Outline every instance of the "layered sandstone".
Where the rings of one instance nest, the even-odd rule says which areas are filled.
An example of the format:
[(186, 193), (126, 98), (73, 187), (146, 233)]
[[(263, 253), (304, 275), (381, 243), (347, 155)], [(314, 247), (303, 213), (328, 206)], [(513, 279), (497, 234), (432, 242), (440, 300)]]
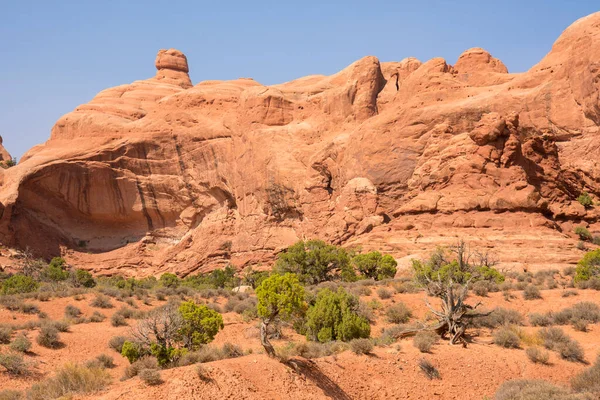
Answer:
[(383, 64), (374, 57), (365, 57), (332, 76), (311, 76), (269, 87), (250, 79), (191, 83), (186, 57), (177, 50), (160, 50), (156, 59), (156, 77), (108, 89), (62, 118), (54, 125), (50, 140), (27, 153), (19, 165), (6, 171), (0, 191), (1, 208), (0, 239), (6, 245), (30, 248), (45, 256), (65, 254), (75, 263), (101, 272), (152, 273), (169, 270), (183, 274), (230, 263), (240, 267), (269, 262), (275, 252), (301, 238), (319, 237), (330, 242), (385, 250), (404, 260), (461, 237), (494, 250), (505, 266), (566, 265), (580, 257), (572, 231), (574, 225), (596, 225), (598, 211), (584, 208), (575, 200), (582, 190), (600, 196), (600, 100), (600, 12), (577, 21), (562, 34), (546, 57), (526, 73), (510, 74), (502, 62), (480, 48), (465, 51), (453, 67), (440, 57), (424, 62), (411, 58)]

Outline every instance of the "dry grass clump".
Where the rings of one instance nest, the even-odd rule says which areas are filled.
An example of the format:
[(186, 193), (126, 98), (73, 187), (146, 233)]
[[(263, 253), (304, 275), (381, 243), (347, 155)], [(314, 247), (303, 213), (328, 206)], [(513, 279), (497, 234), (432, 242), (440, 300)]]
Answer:
[(105, 388), (109, 383), (111, 379), (110, 374), (102, 368), (91, 368), (74, 364), (67, 364), (57, 371), (55, 376), (33, 385), (27, 394), (28, 400), (39, 400), (56, 399), (69, 396), (76, 394), (91, 394), (96, 393)]
[(82, 314), (81, 310), (77, 307), (69, 304), (65, 307), (65, 311), (64, 313), (66, 318), (71, 319), (77, 318), (81, 316)]
[(9, 325), (0, 325), (0, 344), (7, 344), (10, 342), (13, 332), (13, 327)]
[(413, 345), (422, 352), (426, 353), (430, 352), (433, 346), (438, 340), (438, 335), (433, 332), (427, 331), (421, 331), (416, 334), (413, 339)]
[(24, 303), (20, 305), (19, 311), (25, 314), (37, 314), (40, 312), (39, 308), (35, 304), (29, 303)]
[(577, 375), (572, 378), (571, 383), (573, 390), (580, 392), (593, 393), (600, 396), (600, 354), (596, 360), (594, 364), (590, 368), (586, 369)]
[(522, 314), (515, 310), (498, 307), (493, 309), (489, 315), (488, 315), (473, 319), (472, 324), (475, 327), (483, 327), (487, 328), (494, 329), (500, 326), (507, 325), (523, 325), (524, 318)]
[(117, 312), (112, 315), (111, 320), (111, 324), (113, 327), (128, 326), (125, 316), (122, 314)]
[(131, 364), (126, 368), (122, 380), (126, 380), (132, 378), (136, 376), (143, 370), (149, 369), (152, 370), (156, 370), (159, 368), (157, 358), (150, 356), (144, 356)]
[(546, 365), (549, 363), (549, 352), (548, 352), (537, 347), (530, 347), (526, 349), (526, 354), (530, 360), (534, 363), (536, 363)]
[(584, 398), (571, 394), (568, 389), (558, 387), (549, 382), (541, 380), (512, 380), (503, 383), (496, 392), (494, 399), (497, 400), (584, 400)]
[(101, 354), (96, 357), (97, 362), (98, 360), (103, 367), (104, 368), (114, 368), (115, 366), (113, 357), (110, 356), (105, 354)]
[(496, 345), (506, 348), (519, 348), (521, 341), (519, 336), (514, 330), (509, 327), (503, 327), (494, 332), (493, 336), (493, 340)]
[(354, 339), (349, 342), (350, 347), (353, 352), (358, 355), (365, 354), (370, 354), (372, 351), (374, 347), (373, 341), (369, 339), (362, 338), (360, 339)]
[(390, 299), (392, 296), (392, 292), (388, 289), (385, 287), (381, 287), (377, 289), (377, 295), (378, 295), (380, 299), (384, 300), (386, 299)]
[(110, 302), (110, 298), (105, 295), (98, 293), (95, 298), (94, 298), (90, 304), (93, 308), (94, 307), (105, 309), (109, 309), (114, 307), (111, 301)]
[(200, 364), (199, 363), (196, 367), (196, 373), (201, 380), (205, 382), (209, 382), (213, 379), (210, 377), (210, 373), (209, 369), (204, 366)]
[(106, 316), (98, 311), (94, 311), (92, 315), (90, 316), (89, 321), (93, 323), (97, 323), (102, 322), (106, 319)]
[(546, 327), (554, 324), (554, 320), (552, 316), (548, 313), (544, 314), (540, 313), (533, 313), (529, 315), (529, 321), (532, 326)]
[(18, 352), (9, 352), (5, 353), (0, 353), (0, 365), (6, 369), (6, 372), (12, 375), (25, 375), (29, 373), (30, 363), (26, 362), (22, 354)]
[(127, 341), (127, 338), (123, 336), (115, 336), (110, 339), (108, 344), (110, 348), (114, 350), (118, 353), (121, 354), (122, 348), (125, 341)]
[(412, 312), (404, 303), (400, 302), (389, 307), (386, 311), (386, 315), (389, 322), (395, 324), (406, 323), (412, 316)]
[(156, 369), (143, 369), (138, 374), (141, 380), (145, 383), (150, 386), (155, 386), (160, 384), (164, 382), (162, 380), (161, 378), (160, 371)]
[(27, 337), (24, 333), (20, 333), (20, 334), (16, 336), (14, 340), (10, 343), (10, 349), (17, 352), (23, 353), (27, 352), (31, 349), (32, 343)]
[(24, 395), (23, 392), (22, 392), (15, 390), (10, 389), (0, 390), (0, 400), (20, 400), (24, 399)]
[(46, 324), (41, 325), (39, 333), (36, 340), (38, 344), (44, 347), (51, 348), (58, 348), (61, 344), (60, 340), (59, 331), (54, 324), (48, 323), (44, 323)]
[(540, 291), (536, 286), (530, 285), (526, 287), (525, 288), (523, 292), (523, 298), (526, 300), (530, 300), (541, 299), (543, 298)]
[(428, 378), (432, 380), (435, 379), (441, 379), (439, 372), (432, 363), (424, 358), (419, 361), (419, 366), (420, 368)]
[(568, 336), (561, 328), (555, 327), (548, 328), (544, 328), (539, 331), (539, 335), (543, 342), (545, 348), (558, 352), (561, 357), (562, 358), (568, 361), (577, 362), (584, 362), (584, 351), (579, 343)]

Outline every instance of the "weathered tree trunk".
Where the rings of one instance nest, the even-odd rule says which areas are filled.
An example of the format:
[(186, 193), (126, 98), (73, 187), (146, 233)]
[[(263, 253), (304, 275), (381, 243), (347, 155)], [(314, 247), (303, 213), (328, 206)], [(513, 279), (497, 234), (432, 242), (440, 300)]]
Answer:
[(268, 327), (271, 322), (271, 318), (264, 320), (261, 322), (260, 329), (260, 335), (261, 343), (265, 350), (268, 356), (272, 357), (276, 357), (275, 350), (273, 346), (268, 339)]

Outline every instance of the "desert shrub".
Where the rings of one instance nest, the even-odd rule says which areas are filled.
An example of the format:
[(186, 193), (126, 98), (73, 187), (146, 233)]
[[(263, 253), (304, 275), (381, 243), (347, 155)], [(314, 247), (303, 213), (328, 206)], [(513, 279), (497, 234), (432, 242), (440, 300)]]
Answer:
[(114, 313), (111, 317), (111, 325), (114, 327), (126, 326), (128, 325), (126, 319), (124, 315), (120, 313)]
[(537, 347), (530, 347), (526, 349), (526, 354), (530, 360), (534, 363), (544, 364), (544, 365), (548, 364), (549, 360), (549, 354), (548, 352)]
[(567, 298), (568, 297), (577, 296), (578, 294), (578, 292), (574, 290), (566, 290), (561, 293), (561, 297)]
[(38, 301), (44, 302), (49, 301), (51, 297), (51, 293), (47, 292), (43, 291), (45, 292), (38, 292), (36, 297)]
[(132, 378), (136, 376), (143, 370), (149, 369), (152, 370), (157, 370), (159, 367), (158, 362), (156, 358), (151, 356), (145, 356), (134, 362), (125, 369), (123, 379), (128, 379)]
[(16, 390), (8, 389), (3, 389), (5, 390), (0, 390), (0, 400), (20, 400), (24, 399), (24, 393)]
[(91, 368), (74, 364), (67, 364), (57, 371), (55, 376), (33, 385), (27, 394), (28, 400), (42, 400), (63, 398), (75, 394), (93, 394), (98, 392), (105, 388), (110, 382), (111, 378), (109, 373), (101, 368)]
[(524, 316), (516, 310), (499, 307), (493, 309), (489, 315), (485, 315), (481, 317), (475, 318), (473, 319), (472, 324), (475, 327), (483, 327), (493, 329), (503, 325), (523, 325)]
[(426, 331), (421, 331), (416, 334), (413, 339), (413, 345), (423, 353), (427, 353), (430, 352), (432, 347), (438, 340), (438, 336), (434, 332)]
[(95, 297), (90, 304), (93, 308), (94, 307), (105, 309), (109, 309), (114, 307), (109, 298), (105, 295), (99, 293)]
[(59, 257), (54, 257), (46, 268), (42, 272), (42, 279), (55, 282), (62, 281), (66, 280), (69, 276), (69, 272), (65, 270), (66, 266), (66, 262), (63, 258)]
[(307, 241), (300, 241), (289, 247), (278, 255), (274, 268), (275, 271), (281, 274), (290, 273), (296, 274), (301, 282), (308, 285), (334, 280), (340, 274), (343, 279), (351, 281), (356, 279), (350, 263), (350, 257), (345, 249), (333, 245), (329, 245), (322, 241), (318, 240), (309, 240)]
[(520, 348), (520, 339), (517, 333), (516, 333), (508, 327), (503, 327), (494, 332), (493, 337), (494, 343), (499, 346), (506, 348)]
[(14, 351), (24, 353), (24, 352), (28, 352), (31, 348), (32, 344), (30, 340), (22, 333), (18, 335), (17, 335), (14, 340), (10, 343), (10, 349)]
[(472, 291), (477, 295), (482, 297), (486, 297), (488, 294), (490, 290), (489, 289), (490, 283), (487, 281), (476, 281), (472, 286)]
[(572, 378), (571, 382), (571, 386), (575, 391), (580, 392), (587, 392), (591, 393), (600, 394), (600, 354), (596, 360), (594, 364), (590, 367), (584, 370)]
[(533, 313), (529, 315), (529, 321), (532, 326), (537, 326), (544, 327), (551, 326), (554, 322), (552, 316), (548, 314), (537, 313)]
[(90, 322), (95, 323), (103, 322), (106, 318), (107, 317), (103, 314), (97, 311), (94, 311), (92, 315), (90, 317)]
[(110, 348), (116, 351), (116, 352), (120, 354), (122, 352), (122, 348), (124, 344), (127, 340), (127, 338), (123, 336), (115, 336), (110, 339), (108, 344)]
[[(339, 342), (329, 342), (325, 343), (313, 342), (308, 341), (297, 344), (294, 349), (296, 354), (300, 356), (308, 359), (312, 359), (319, 358), (331, 355), (335, 353), (335, 351), (340, 349)], [(348, 345), (344, 344), (344, 348), (346, 349)]]
[(72, 305), (67, 305), (65, 308), (65, 317), (68, 318), (77, 318), (81, 316), (82, 314), (81, 310), (77, 307)]
[(34, 304), (30, 303), (23, 303), (18, 310), (25, 314), (38, 314), (40, 311), (38, 307)]
[(380, 252), (374, 251), (366, 254), (359, 254), (352, 258), (352, 263), (356, 269), (363, 277), (377, 280), (381, 280), (394, 277), (397, 270), (397, 263), (393, 257), (389, 255), (382, 255)]
[(52, 321), (46, 322), (46, 324), (50, 324), (60, 332), (68, 332), (70, 328), (70, 325), (68, 321), (62, 320), (58, 320), (60, 321)]
[(161, 378), (160, 372), (156, 369), (143, 369), (138, 374), (141, 380), (148, 385), (153, 386), (161, 384), (163, 382)]
[(588, 194), (588, 193), (584, 191), (577, 197), (577, 201), (583, 206), (586, 208), (590, 208), (594, 205), (592, 197)]
[(584, 399), (571, 396), (569, 391), (566, 389), (558, 387), (549, 382), (541, 380), (510, 380), (512, 381), (507, 381), (500, 385), (495, 394), (495, 400), (586, 400)]
[(578, 250), (585, 251), (587, 250), (587, 247), (584, 241), (580, 240), (579, 240), (576, 245), (576, 247)]
[(441, 379), (439, 372), (431, 362), (423, 358), (419, 362), (419, 367), (423, 372), (429, 379)]
[(386, 313), (387, 318), (390, 323), (398, 324), (402, 323), (406, 323), (412, 316), (412, 312), (404, 303), (400, 302), (391, 306), (387, 308)]
[(580, 239), (584, 241), (592, 241), (593, 237), (589, 230), (585, 227), (583, 226), (579, 226), (575, 228), (574, 233), (579, 236)]
[(570, 341), (562, 344), (558, 346), (558, 352), (562, 359), (573, 362), (585, 362), (585, 354), (583, 349), (579, 343), (574, 340), (570, 340)]
[(29, 369), (30, 365), (25, 361), (23, 355), (18, 352), (9, 352), (7, 353), (0, 353), (0, 365), (6, 369), (6, 372), (12, 375), (24, 375), (29, 373)]
[(370, 354), (374, 347), (373, 343), (370, 339), (366, 339), (362, 338), (364, 339), (354, 339), (349, 342), (350, 347), (352, 351), (356, 354), (360, 355), (361, 354)]
[(140, 345), (137, 343), (125, 340), (121, 347), (121, 355), (127, 359), (132, 364), (138, 360), (143, 355), (143, 351)]
[(23, 293), (28, 293), (36, 291), (39, 287), (39, 283), (35, 281), (32, 277), (20, 274), (15, 274), (3, 282), (1, 290), (1, 294), (6, 295), (16, 294)]
[(91, 273), (87, 271), (80, 269), (76, 269), (71, 275), (71, 281), (74, 287), (82, 287), (91, 288), (96, 286), (96, 282)]
[(392, 297), (392, 292), (388, 289), (384, 287), (381, 287), (377, 289), (377, 294), (379, 297), (379, 298), (383, 300), (388, 299)]
[(203, 305), (198, 305), (192, 300), (181, 303), (178, 310), (182, 320), (182, 325), (179, 329), (178, 333), (182, 338), (183, 343), (186, 348), (190, 350), (198, 348), (201, 345), (211, 342), (220, 329), (223, 329), (224, 325), (222, 317), (219, 313)]
[(0, 325), (0, 344), (6, 344), (10, 342), (13, 333), (13, 329), (11, 326), (7, 325)]
[(225, 342), (227, 343), (224, 343), (221, 350), (222, 350), (223, 358), (235, 358), (240, 357), (244, 355), (244, 353), (240, 346), (233, 344), (229, 342)]
[(110, 356), (105, 354), (101, 354), (96, 357), (97, 361), (101, 364), (103, 368), (111, 368), (115, 367), (114, 361), (113, 357)]
[(61, 345), (60, 340), (59, 332), (55, 325), (50, 323), (46, 323), (41, 325), (39, 334), (38, 335), (36, 341), (41, 346), (49, 348), (56, 348)]
[(552, 314), (553, 320), (555, 324), (562, 325), (581, 323), (583, 322), (590, 323), (595, 323), (600, 322), (600, 307), (594, 303), (590, 302), (579, 302), (572, 306)]
[(12, 295), (9, 295), (5, 296), (0, 296), (0, 304), (8, 310), (11, 311), (16, 311), (20, 310), (23, 304), (23, 300), (20, 298), (16, 296)]
[(575, 330), (578, 331), (583, 332), (587, 332), (588, 326), (588, 322), (584, 320), (576, 320), (578, 321), (574, 321), (572, 325)]
[(596, 249), (585, 254), (584, 256), (578, 263), (575, 271), (574, 282), (577, 283), (588, 281), (591, 279), (600, 275), (600, 249)]
[(548, 328), (544, 328), (539, 331), (539, 335), (543, 342), (544, 347), (550, 350), (556, 350), (561, 344), (568, 343), (571, 339), (561, 328), (555, 327), (550, 327)]
[(358, 298), (348, 293), (341, 286), (336, 292), (326, 289), (319, 291), (314, 305), (310, 307), (307, 313), (307, 339), (324, 342), (335, 340), (347, 341), (358, 338), (368, 338), (370, 335), (370, 326), (367, 320), (358, 314), (358, 309), (359, 303)]
[(542, 299), (542, 296), (540, 291), (536, 286), (530, 285), (524, 289), (523, 294), (523, 298), (526, 300)]

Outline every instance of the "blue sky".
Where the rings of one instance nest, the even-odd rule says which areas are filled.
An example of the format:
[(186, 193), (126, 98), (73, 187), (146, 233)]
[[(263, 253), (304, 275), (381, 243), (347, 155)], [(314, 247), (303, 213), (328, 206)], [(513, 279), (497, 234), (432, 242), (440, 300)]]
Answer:
[(512, 72), (524, 72), (540, 60), (563, 30), (578, 18), (600, 10), (598, 0), (563, 1), (559, 0), (451, 1), (432, 0), (410, 1), (257, 1), (172, 1), (0, 0), (0, 134), (8, 151), (19, 158), (30, 147), (46, 140), (55, 121), (105, 88), (153, 76), (155, 53), (162, 48), (177, 48), (187, 55), (193, 83), (211, 79), (234, 79), (240, 77), (252, 77), (264, 84), (279, 83), (310, 74), (332, 74), (363, 56), (375, 55), (382, 61), (398, 61), (410, 55), (425, 60), (441, 55), (452, 65), (461, 52), (471, 47), (483, 47), (502, 60)]

